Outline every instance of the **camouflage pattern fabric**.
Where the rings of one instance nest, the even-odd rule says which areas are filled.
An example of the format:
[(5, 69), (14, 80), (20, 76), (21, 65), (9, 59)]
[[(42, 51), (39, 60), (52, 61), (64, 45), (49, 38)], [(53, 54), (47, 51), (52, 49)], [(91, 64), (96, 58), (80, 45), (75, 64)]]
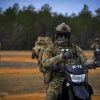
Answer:
[(94, 59), (96, 60), (100, 60), (100, 43), (99, 38), (98, 40), (94, 40), (96, 41), (91, 45), (91, 47), (94, 51)]
[[(64, 47), (60, 47), (56, 45), (54, 45), (54, 47), (49, 48), (51, 47), (49, 47), (44, 50), (42, 58), (42, 64), (44, 68), (50, 65), (51, 64), (56, 64), (60, 63), (58, 64), (63, 65), (64, 61), (66, 64), (71, 64), (75, 62), (75, 59), (71, 59), (65, 60), (63, 57), (63, 53), (62, 55), (61, 49)], [(48, 94), (55, 93), (53, 94), (58, 95), (60, 93), (60, 89), (62, 88), (60, 88), (65, 77), (64, 73), (61, 71), (59, 71), (55, 73), (53, 71), (51, 72), (47, 71), (46, 75), (48, 73), (50, 73), (49, 76), (47, 75), (49, 78), (44, 80), (48, 80), (46, 84), (48, 84), (47, 93)], [(78, 54), (76, 55), (80, 56), (81, 60), (82, 63), (86, 61), (87, 60), (86, 57), (81, 49), (81, 48), (76, 45), (72, 43), (69, 43), (72, 45), (67, 46), (69, 45), (65, 45), (65, 47), (63, 48), (70, 49), (73, 51), (73, 54)]]
[(92, 49), (99, 48), (100, 48), (100, 44), (96, 42), (94, 42), (91, 46)]
[(63, 32), (71, 32), (71, 30), (70, 26), (64, 23), (62, 23), (56, 27), (56, 31)]

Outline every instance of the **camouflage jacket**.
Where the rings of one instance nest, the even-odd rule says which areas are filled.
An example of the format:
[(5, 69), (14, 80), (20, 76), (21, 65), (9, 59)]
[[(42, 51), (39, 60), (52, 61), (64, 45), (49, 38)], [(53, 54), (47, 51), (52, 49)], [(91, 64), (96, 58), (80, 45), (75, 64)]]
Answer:
[[(43, 67), (46, 67), (50, 65), (51, 64), (59, 64), (57, 63), (62, 64), (64, 61), (66, 64), (70, 64), (74, 63), (75, 59), (69, 59), (65, 60), (63, 57), (63, 53), (61, 51), (62, 47), (60, 47), (56, 45), (54, 45), (54, 46), (50, 48), (51, 47), (46, 48), (43, 53), (42, 59), (42, 63)], [(81, 59), (81, 61), (82, 63), (86, 61), (87, 59), (82, 50), (82, 49), (73, 43), (72, 42), (70, 46), (65, 45), (67, 46), (63, 47), (67, 49), (72, 49), (73, 53), (74, 54), (78, 55)]]

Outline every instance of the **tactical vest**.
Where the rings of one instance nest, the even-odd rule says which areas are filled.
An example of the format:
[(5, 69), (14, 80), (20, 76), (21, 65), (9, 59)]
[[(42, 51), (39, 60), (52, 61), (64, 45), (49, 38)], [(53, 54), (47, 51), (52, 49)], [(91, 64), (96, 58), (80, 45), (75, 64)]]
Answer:
[[(52, 57), (53, 57), (60, 54), (60, 53), (64, 51), (61, 50), (71, 50), (72, 52), (72, 58), (64, 61), (65, 62), (62, 61), (57, 63), (57, 65), (63, 66), (69, 64), (73, 64), (77, 63), (76, 58), (77, 60), (78, 55), (77, 54), (77, 49), (76, 45), (72, 44), (73, 45), (62, 47), (54, 46), (54, 48), (52, 48), (51, 53), (52, 53)], [(62, 77), (65, 76), (65, 73), (61, 70), (57, 71), (59, 72), (52, 72), (55, 78), (55, 76), (60, 76)], [(82, 62), (80, 61), (78, 62), (80, 63)]]
[[(50, 53), (52, 54), (52, 58), (53, 57), (60, 54), (62, 51), (62, 49), (66, 49), (66, 50), (70, 49), (72, 51), (72, 55), (73, 55), (71, 59), (69, 59), (64, 62), (60, 62), (57, 64), (63, 65), (63, 63), (70, 64), (71, 64), (75, 63), (77, 56), (77, 49), (75, 45), (73, 44), (72, 44), (68, 46), (65, 45), (65, 47), (62, 47), (55, 45), (51, 48), (50, 49)], [(57, 75), (62, 77), (63, 75), (64, 77), (64, 73), (61, 71), (55, 72), (51, 71), (53, 72), (50, 71), (46, 72), (45, 69), (44, 70), (41, 60), (42, 62), (42, 57), (44, 50), (45, 49), (41, 50), (41, 51), (39, 55), (39, 66), (40, 70), (43, 74), (44, 76), (44, 80), (45, 84), (48, 84), (53, 78), (57, 76)]]
[(75, 63), (78, 56), (77, 53), (77, 49), (75, 45), (75, 44), (72, 43), (71, 45), (67, 46), (65, 44), (65, 47), (60, 47), (56, 46), (52, 49), (51, 54), (52, 52), (52, 56), (54, 56), (58, 55), (62, 52), (63, 52), (64, 49), (66, 51), (69, 50), (72, 52), (72, 58), (65, 61), (66, 64), (71, 64)]

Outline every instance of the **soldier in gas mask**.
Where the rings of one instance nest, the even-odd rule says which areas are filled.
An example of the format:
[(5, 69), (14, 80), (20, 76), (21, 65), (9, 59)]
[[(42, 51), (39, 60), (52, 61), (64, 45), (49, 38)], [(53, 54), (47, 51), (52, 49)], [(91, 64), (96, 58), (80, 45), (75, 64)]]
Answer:
[[(44, 69), (49, 66), (49, 67), (52, 66), (57, 66), (55, 65), (63, 66), (65, 64), (83, 63), (87, 60), (86, 57), (81, 49), (81, 48), (74, 44), (71, 40), (71, 36), (72, 32), (70, 26), (64, 23), (62, 23), (56, 27), (55, 38), (54, 45), (55, 46), (46, 48), (44, 52), (43, 53), (42, 60), (42, 64), (44, 68)], [(61, 70), (56, 69), (54, 70), (46, 71), (45, 78), (45, 84), (47, 84), (48, 85), (47, 90), (46, 96), (46, 100), (57, 100), (57, 98), (61, 91), (61, 86), (63, 81), (65, 77), (65, 75), (63, 71)], [(77, 62), (76, 61), (77, 58), (79, 58)]]

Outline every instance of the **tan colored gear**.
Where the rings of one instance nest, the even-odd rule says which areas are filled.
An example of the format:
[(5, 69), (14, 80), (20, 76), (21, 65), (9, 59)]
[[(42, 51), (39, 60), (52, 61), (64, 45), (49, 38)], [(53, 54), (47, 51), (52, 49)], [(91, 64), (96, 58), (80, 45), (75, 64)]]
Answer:
[(65, 33), (70, 32), (71, 32), (71, 30), (70, 26), (64, 23), (59, 24), (56, 28), (56, 31), (59, 32), (67, 32)]

